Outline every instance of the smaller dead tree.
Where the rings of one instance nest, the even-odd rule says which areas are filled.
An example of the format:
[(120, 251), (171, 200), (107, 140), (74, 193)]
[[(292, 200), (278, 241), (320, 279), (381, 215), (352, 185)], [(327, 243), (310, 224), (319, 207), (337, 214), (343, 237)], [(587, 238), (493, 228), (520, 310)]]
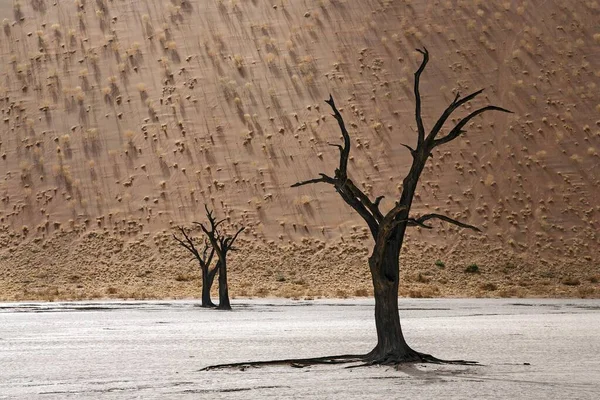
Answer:
[[(194, 222), (195, 225), (199, 226), (205, 235), (203, 251), (199, 252), (197, 245), (197, 240), (191, 237), (187, 231), (181, 225), (177, 228), (184, 238), (180, 238), (175, 234), (173, 234), (174, 239), (183, 247), (191, 253), (198, 262), (201, 268), (202, 276), (202, 307), (207, 307), (216, 308), (224, 310), (231, 310), (228, 290), (227, 273), (227, 262), (226, 258), (229, 251), (235, 251), (233, 244), (245, 227), (241, 227), (232, 237), (222, 233), (217, 228), (226, 220), (224, 219), (217, 221), (210, 209), (205, 205), (206, 214), (209, 222), (208, 228), (202, 223), (198, 222)], [(213, 303), (210, 295), (212, 286), (217, 272), (219, 275), (219, 302), (218, 306)], [(216, 261), (215, 265), (211, 268), (215, 254), (217, 255)]]
[(181, 225), (177, 228), (184, 238), (182, 239), (173, 234), (174, 238), (179, 244), (190, 252), (198, 262), (200, 266), (202, 275), (202, 292), (201, 303), (202, 307), (217, 307), (212, 301), (210, 293), (216, 274), (219, 269), (219, 265), (218, 261), (214, 267), (210, 268), (214, 257), (215, 251), (214, 247), (211, 246), (208, 240), (204, 240), (204, 246), (202, 252), (198, 251), (194, 240), (186, 231)]
[(226, 220), (224, 219), (217, 221), (212, 212), (204, 205), (209, 223), (208, 227), (201, 223), (195, 222), (207, 236), (213, 250), (216, 252), (218, 259), (217, 265), (219, 270), (219, 302), (218, 309), (227, 310), (231, 309), (228, 290), (227, 275), (227, 262), (226, 258), (229, 251), (234, 251), (237, 249), (233, 245), (238, 236), (244, 229), (244, 227), (239, 228), (233, 236), (229, 236), (218, 231), (218, 226)]

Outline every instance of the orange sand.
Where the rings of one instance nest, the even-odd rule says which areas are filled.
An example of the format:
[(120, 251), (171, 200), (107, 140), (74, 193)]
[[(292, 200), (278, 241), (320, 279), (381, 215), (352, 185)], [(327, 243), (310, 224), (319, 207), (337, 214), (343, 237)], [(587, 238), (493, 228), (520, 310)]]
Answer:
[[(203, 203), (208, 203), (220, 217), (228, 217), (230, 231), (241, 224), (248, 227), (229, 265), (233, 296), (362, 296), (371, 292), (366, 260), (370, 243), (362, 223), (327, 184), (291, 189), (291, 183), (334, 171), (338, 151), (326, 144), (339, 141), (340, 133), (323, 100), (332, 92), (353, 137), (351, 177), (373, 197), (384, 193), (383, 209), (390, 209), (411, 159), (401, 143), (414, 143), (416, 136), (412, 80), (421, 56), (413, 50), (426, 45), (432, 58), (422, 78), (424, 121), (429, 128), (458, 90), (464, 94), (482, 87), (487, 89), (477, 102), (454, 116), (459, 119), (473, 107), (490, 103), (514, 110), (514, 115), (488, 113), (473, 122), (464, 138), (436, 151), (422, 178), (414, 213), (442, 212), (483, 228), (481, 236), (441, 224), (435, 233), (412, 229), (403, 257), (403, 294), (413, 296), (599, 296), (600, 126), (598, 1), (486, 1), (262, 0), (87, 0), (65, 1), (24, 0), (0, 4), (0, 110), (0, 299), (127, 297), (187, 297), (199, 295), (199, 268), (170, 238), (173, 226), (203, 219)], [(465, 267), (476, 262), (480, 274), (465, 274)]]

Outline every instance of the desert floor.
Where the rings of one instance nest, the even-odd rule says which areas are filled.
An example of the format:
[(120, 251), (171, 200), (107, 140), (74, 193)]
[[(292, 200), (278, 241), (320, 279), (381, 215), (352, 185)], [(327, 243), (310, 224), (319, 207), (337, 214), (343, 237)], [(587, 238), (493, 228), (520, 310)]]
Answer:
[(416, 348), (444, 358), (464, 358), (477, 360), (484, 365), (473, 367), (420, 365), (406, 365), (397, 370), (377, 367), (346, 370), (343, 366), (310, 367), (303, 369), (286, 367), (200, 372), (201, 368), (216, 363), (366, 352), (374, 345), (373, 300), (351, 300), (330, 301), (236, 300), (233, 313), (201, 309), (195, 301), (147, 302), (4, 303), (0, 310), (0, 399), (99, 399), (142, 398), (146, 399), (253, 398), (379, 399), (384, 398), (470, 398), (595, 399), (600, 391), (600, 365), (596, 356), (600, 350), (600, 302), (596, 300), (409, 299), (401, 302), (404, 331), (410, 343)]

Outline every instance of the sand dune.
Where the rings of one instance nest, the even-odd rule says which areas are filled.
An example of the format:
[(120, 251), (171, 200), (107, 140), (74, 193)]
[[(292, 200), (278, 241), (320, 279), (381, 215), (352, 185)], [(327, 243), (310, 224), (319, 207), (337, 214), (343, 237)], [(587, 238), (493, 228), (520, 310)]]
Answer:
[[(171, 240), (172, 227), (203, 219), (203, 204), (208, 203), (220, 217), (228, 217), (228, 229), (248, 227), (230, 264), (233, 296), (348, 296), (369, 294), (370, 282), (366, 265), (370, 243), (365, 226), (327, 185), (291, 189), (290, 184), (335, 169), (338, 153), (326, 143), (339, 141), (340, 133), (323, 100), (333, 94), (354, 139), (349, 173), (371, 197), (384, 194), (383, 209), (392, 207), (411, 157), (401, 144), (415, 142), (413, 74), (421, 59), (415, 48), (427, 46), (432, 58), (422, 80), (425, 125), (430, 127), (455, 94), (486, 88), (481, 98), (456, 115), (455, 121), (475, 106), (492, 103), (514, 110), (513, 116), (487, 114), (471, 123), (463, 139), (437, 151), (423, 174), (414, 214), (440, 211), (482, 227), (481, 235), (441, 225), (434, 232), (412, 231), (403, 258), (403, 294), (414, 296), (598, 296), (600, 185), (599, 8), (598, 1), (470, 1), (230, 0), (84, 0), (66, 1), (23, 0), (0, 4), (0, 109), (0, 299), (118, 297), (197, 297), (200, 275), (194, 263)], [(477, 264), (480, 274), (464, 274), (469, 264)]]

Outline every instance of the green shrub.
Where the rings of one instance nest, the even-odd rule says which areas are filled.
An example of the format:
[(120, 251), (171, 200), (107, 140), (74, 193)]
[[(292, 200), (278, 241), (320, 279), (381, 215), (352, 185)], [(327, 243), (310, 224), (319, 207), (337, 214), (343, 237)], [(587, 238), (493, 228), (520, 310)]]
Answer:
[(480, 273), (479, 268), (477, 264), (469, 264), (465, 269), (465, 273)]
[(441, 260), (437, 259), (439, 260), (436, 260), (434, 264), (438, 267), (442, 269), (445, 268), (445, 263)]

